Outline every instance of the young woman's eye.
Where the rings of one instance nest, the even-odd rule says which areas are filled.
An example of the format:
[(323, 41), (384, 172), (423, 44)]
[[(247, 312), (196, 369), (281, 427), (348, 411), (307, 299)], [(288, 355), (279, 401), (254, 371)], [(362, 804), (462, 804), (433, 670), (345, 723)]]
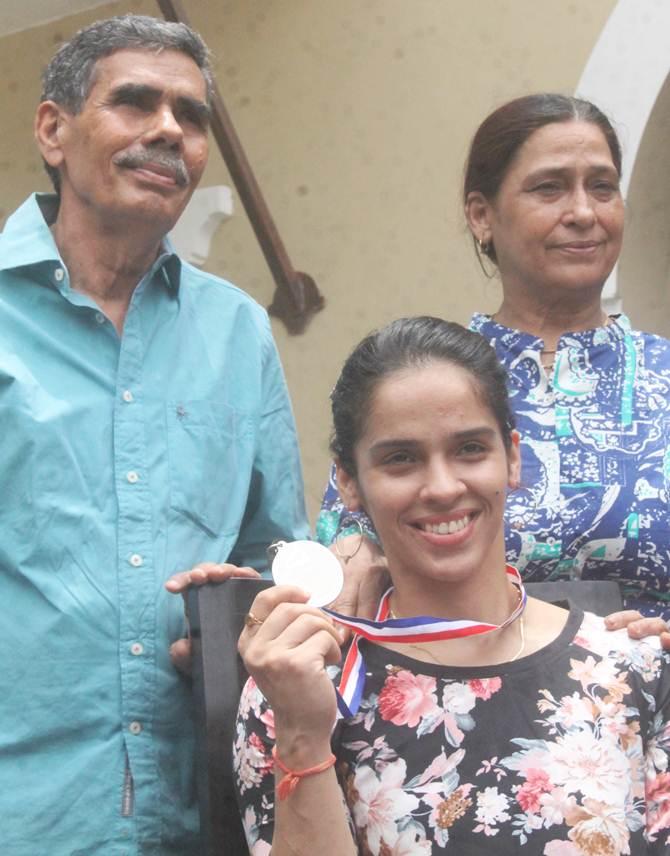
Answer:
[(383, 463), (386, 465), (401, 465), (409, 463), (413, 460), (413, 456), (409, 452), (403, 451), (397, 451), (390, 454), (384, 459)]
[(486, 452), (486, 447), (481, 443), (472, 441), (465, 444), (461, 447), (460, 454), (469, 457), (474, 457), (482, 455)]

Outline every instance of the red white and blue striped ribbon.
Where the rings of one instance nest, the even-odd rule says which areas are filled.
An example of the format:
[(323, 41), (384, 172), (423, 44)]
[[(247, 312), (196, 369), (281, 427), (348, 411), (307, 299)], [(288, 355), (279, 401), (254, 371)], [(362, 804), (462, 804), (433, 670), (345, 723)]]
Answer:
[(507, 577), (519, 590), (520, 595), (518, 604), (508, 618), (500, 625), (463, 619), (447, 619), (424, 616), (408, 618), (390, 618), (390, 598), (394, 588), (389, 588), (382, 597), (374, 620), (346, 616), (329, 609), (323, 609), (331, 617), (354, 632), (351, 644), (343, 665), (338, 691), (338, 718), (347, 718), (356, 714), (362, 698), (365, 680), (365, 664), (359, 648), (359, 639), (364, 638), (373, 642), (423, 643), (466, 637), (501, 630), (516, 620), (525, 609), (527, 597), (519, 572), (513, 566), (506, 566)]

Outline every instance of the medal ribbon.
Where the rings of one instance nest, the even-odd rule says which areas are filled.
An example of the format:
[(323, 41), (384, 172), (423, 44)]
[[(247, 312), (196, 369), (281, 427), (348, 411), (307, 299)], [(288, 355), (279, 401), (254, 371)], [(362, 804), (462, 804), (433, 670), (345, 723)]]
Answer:
[(365, 680), (365, 664), (358, 646), (361, 638), (374, 642), (426, 643), (478, 635), (501, 630), (513, 623), (524, 611), (528, 599), (518, 569), (508, 565), (505, 570), (509, 581), (519, 589), (519, 602), (507, 619), (500, 625), (463, 619), (445, 619), (426, 616), (407, 618), (390, 618), (390, 598), (394, 588), (389, 588), (382, 597), (374, 620), (346, 616), (329, 609), (323, 610), (341, 624), (351, 629), (354, 635), (344, 663), (338, 689), (338, 718), (348, 718), (355, 715), (361, 702)]

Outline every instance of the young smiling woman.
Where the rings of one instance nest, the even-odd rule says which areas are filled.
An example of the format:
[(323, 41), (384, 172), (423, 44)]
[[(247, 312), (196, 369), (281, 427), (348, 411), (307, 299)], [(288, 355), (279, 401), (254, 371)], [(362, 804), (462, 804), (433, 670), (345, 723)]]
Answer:
[[(495, 835), (495, 853), (546, 856), (669, 852), (670, 813), (667, 809), (670, 712), (670, 661), (658, 645), (631, 641), (624, 631), (609, 633), (597, 617), (526, 599), (518, 574), (506, 565), (503, 526), (505, 495), (519, 479), (519, 454), (501, 366), (485, 339), (454, 324), (434, 318), (401, 319), (364, 340), (348, 359), (332, 395), (334, 430), (332, 444), (342, 496), (351, 510), (364, 510), (374, 523), (387, 559), (393, 589), (381, 599), (378, 630), (404, 634), (404, 639), (356, 638), (334, 682), (327, 668), (338, 663), (340, 634), (331, 616), (305, 605), (307, 596), (296, 588), (277, 586), (258, 595), (251, 609), (256, 620), (240, 637), (240, 650), (251, 676), (240, 705), (235, 753), (239, 801), (252, 856), (293, 854), (375, 854), (486, 853)], [(336, 726), (336, 682), (345, 696), (354, 674), (363, 680), (360, 704)]]

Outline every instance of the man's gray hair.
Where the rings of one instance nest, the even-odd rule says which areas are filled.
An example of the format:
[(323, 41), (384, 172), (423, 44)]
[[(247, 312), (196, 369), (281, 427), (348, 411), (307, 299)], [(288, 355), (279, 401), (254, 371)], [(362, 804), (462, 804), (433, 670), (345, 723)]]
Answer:
[[(165, 21), (154, 17), (128, 14), (98, 21), (79, 31), (69, 41), (62, 45), (47, 66), (42, 76), (42, 88), (41, 101), (52, 100), (74, 114), (81, 110), (95, 82), (95, 67), (98, 60), (120, 50), (141, 50), (157, 52), (171, 50), (182, 52), (192, 59), (201, 71), (207, 87), (207, 99), (210, 103), (214, 86), (209, 51), (199, 34), (184, 24)], [(58, 170), (45, 163), (45, 167), (58, 193), (60, 188)]]

